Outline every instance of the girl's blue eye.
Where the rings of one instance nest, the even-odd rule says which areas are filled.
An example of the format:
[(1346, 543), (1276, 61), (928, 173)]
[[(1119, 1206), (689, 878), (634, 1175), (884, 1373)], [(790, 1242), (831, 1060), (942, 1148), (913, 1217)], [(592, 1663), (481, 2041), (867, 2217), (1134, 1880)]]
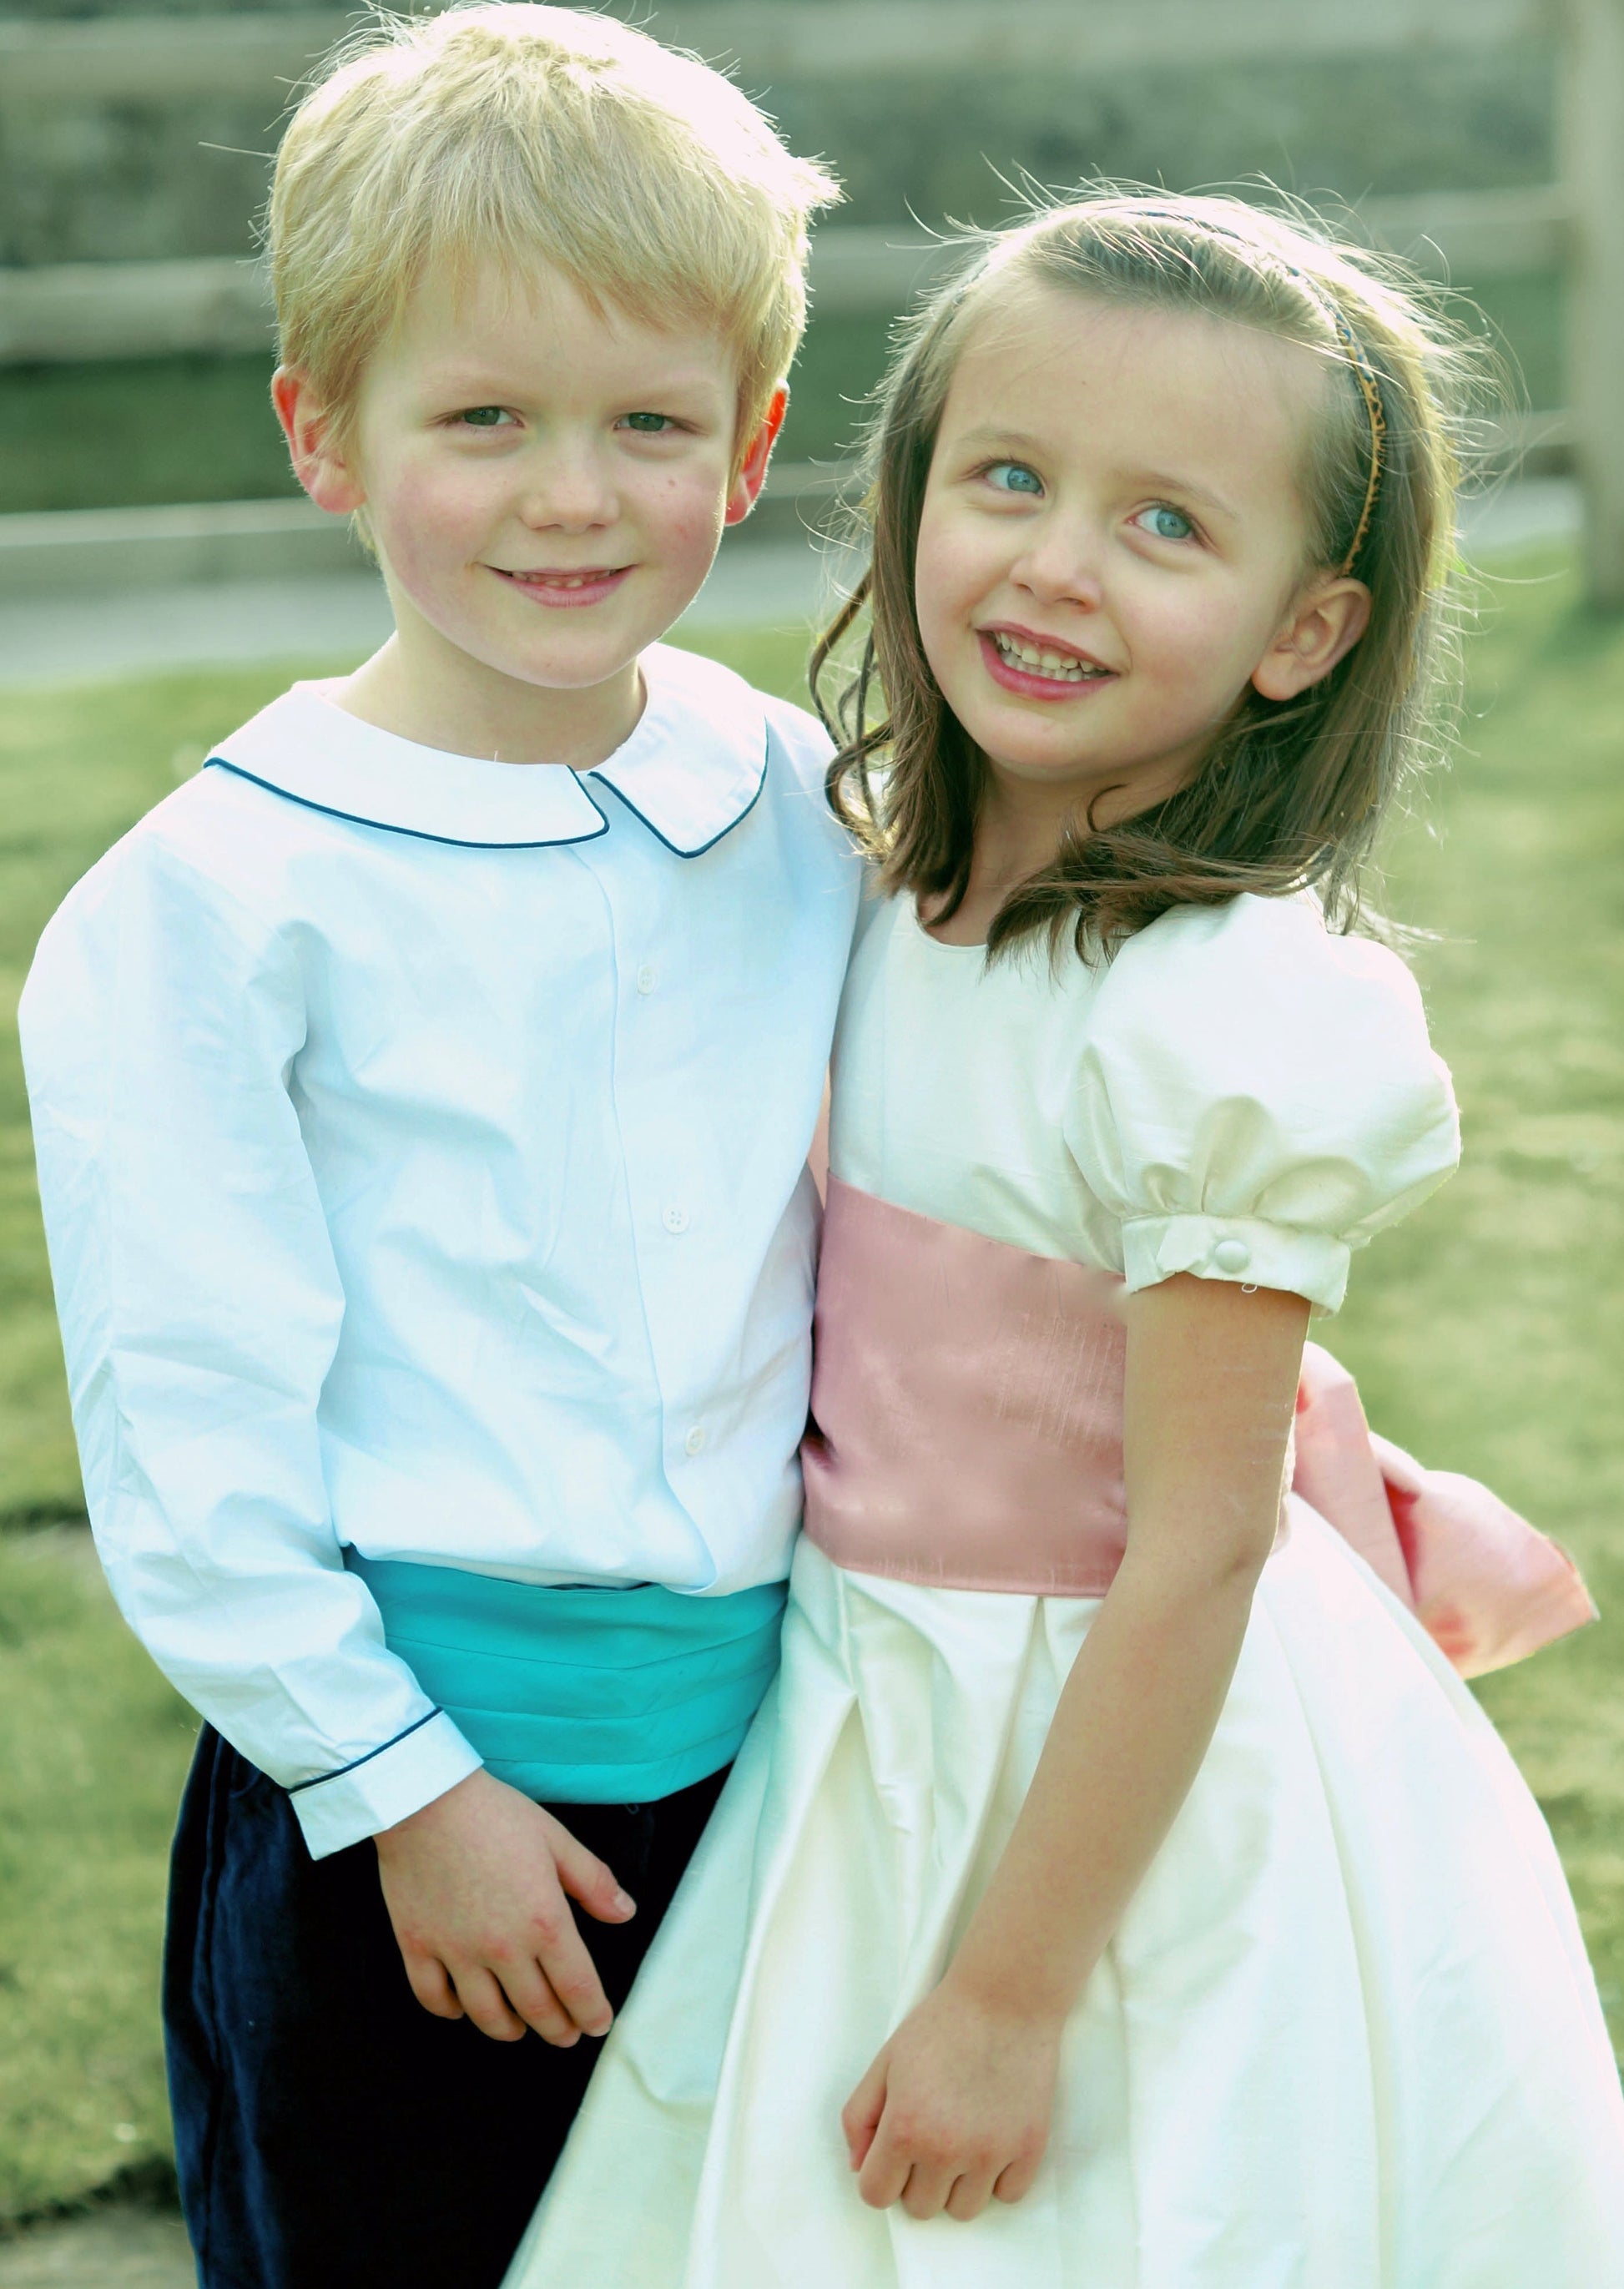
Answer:
[(1166, 504), (1158, 504), (1142, 512), (1135, 521), (1154, 537), (1166, 541), (1178, 541), (1193, 538), (1195, 529), (1191, 521), (1182, 513)]
[(637, 435), (661, 435), (673, 427), (671, 417), (651, 412), (639, 411), (624, 417), (625, 426)]
[(990, 466), (984, 473), (987, 480), (996, 490), (1028, 497), (1041, 494), (1042, 482), (1030, 467), (1013, 461), (1002, 461)]
[(465, 409), (458, 418), (463, 425), (478, 428), (494, 428), (506, 419), (505, 409), (495, 405)]

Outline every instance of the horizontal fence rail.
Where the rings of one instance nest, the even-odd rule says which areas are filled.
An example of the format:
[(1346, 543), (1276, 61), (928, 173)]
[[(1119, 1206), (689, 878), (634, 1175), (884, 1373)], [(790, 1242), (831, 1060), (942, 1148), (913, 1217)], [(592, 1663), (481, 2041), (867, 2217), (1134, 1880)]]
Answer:
[[(1024, 71), (1047, 74), (1167, 63), (1180, 66), (1259, 58), (1331, 59), (1384, 52), (1416, 53), (1548, 39), (1558, 28), (1558, 0), (1365, 0), (1352, 9), (1305, 9), (1299, 0), (822, 0), (816, 4), (692, 5), (637, 12), (662, 36), (719, 61), (738, 57), (752, 87), (781, 80)], [(0, 105), (100, 98), (155, 102), (298, 83), (360, 17), (314, 12), (264, 16), (107, 19), (59, 23), (0, 22)]]
[[(0, 271), (0, 363), (65, 362), (268, 348), (272, 341), (271, 297), (262, 266), (229, 256), (176, 260), (61, 265)], [(1566, 258), (1572, 219), (1571, 201), (1554, 188), (1367, 202), (1344, 219), (1377, 246), (1389, 248), (1428, 275), (1482, 278), (1558, 268)], [(811, 267), (812, 307), (820, 314), (846, 315), (902, 309), (920, 288), (962, 258), (956, 244), (888, 226), (837, 227), (824, 228), (814, 240)]]
[[(1033, 73), (1064, 76), (1151, 65), (1182, 68), (1256, 58), (1327, 60), (1557, 41), (1562, 61), (1560, 187), (1367, 201), (1345, 222), (1428, 275), (1462, 281), (1557, 269), (1567, 283), (1572, 405), (1507, 427), (1536, 445), (1571, 443), (1585, 490), (1587, 574), (1596, 602), (1624, 605), (1624, 0), (1365, 0), (1350, 10), (1308, 10), (1295, 0), (792, 0), (657, 6), (610, 0), (663, 36), (736, 69), (752, 91), (799, 80)], [(50, 103), (165, 103), (263, 94), (268, 141), (297, 85), (360, 16), (329, 10), (283, 14), (0, 23), (0, 110)], [(0, 364), (269, 348), (269, 299), (258, 265), (215, 259), (0, 271)], [(813, 256), (814, 308), (832, 315), (899, 309), (956, 254), (952, 248), (906, 230), (831, 227), (817, 236)]]

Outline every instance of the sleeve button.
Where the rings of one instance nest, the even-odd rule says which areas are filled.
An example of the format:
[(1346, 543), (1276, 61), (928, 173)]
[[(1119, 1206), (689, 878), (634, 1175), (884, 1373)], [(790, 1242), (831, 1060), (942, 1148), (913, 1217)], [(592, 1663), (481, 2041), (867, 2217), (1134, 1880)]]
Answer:
[(696, 1425), (688, 1432), (683, 1441), (684, 1451), (690, 1457), (696, 1457), (703, 1451), (707, 1442), (707, 1434), (703, 1426)]
[(1246, 1269), (1251, 1260), (1251, 1249), (1243, 1240), (1227, 1237), (1217, 1243), (1213, 1251), (1213, 1261), (1217, 1269), (1226, 1273), (1238, 1273)]

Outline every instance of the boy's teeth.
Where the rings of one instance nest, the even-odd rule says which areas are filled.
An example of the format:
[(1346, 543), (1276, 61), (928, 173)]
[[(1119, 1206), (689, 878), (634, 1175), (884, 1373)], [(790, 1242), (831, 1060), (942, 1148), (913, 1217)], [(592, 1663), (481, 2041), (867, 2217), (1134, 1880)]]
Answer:
[(1081, 661), (1074, 656), (1043, 646), (1038, 646), (995, 630), (992, 640), (1002, 658), (1027, 673), (1054, 677), (1057, 680), (1079, 681), (1103, 675), (1107, 672)]

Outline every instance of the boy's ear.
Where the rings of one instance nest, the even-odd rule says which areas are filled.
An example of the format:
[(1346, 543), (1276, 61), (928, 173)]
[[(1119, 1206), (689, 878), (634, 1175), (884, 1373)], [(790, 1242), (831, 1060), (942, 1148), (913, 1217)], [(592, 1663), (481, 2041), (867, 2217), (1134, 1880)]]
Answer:
[(789, 393), (787, 384), (781, 382), (776, 387), (764, 416), (750, 443), (729, 491), (724, 519), (726, 525), (738, 524), (748, 515), (762, 490), (774, 445), (781, 429), (787, 408)]
[(272, 379), (272, 401), (289, 447), (294, 471), (307, 495), (321, 507), (334, 514), (352, 514), (364, 505), (364, 491), (351, 468), (331, 443), (331, 419), (307, 377), (299, 369), (278, 367)]
[(1262, 697), (1281, 701), (1294, 698), (1324, 678), (1352, 648), (1365, 633), (1371, 612), (1371, 594), (1362, 582), (1340, 575), (1319, 581), (1301, 595), (1250, 680)]

